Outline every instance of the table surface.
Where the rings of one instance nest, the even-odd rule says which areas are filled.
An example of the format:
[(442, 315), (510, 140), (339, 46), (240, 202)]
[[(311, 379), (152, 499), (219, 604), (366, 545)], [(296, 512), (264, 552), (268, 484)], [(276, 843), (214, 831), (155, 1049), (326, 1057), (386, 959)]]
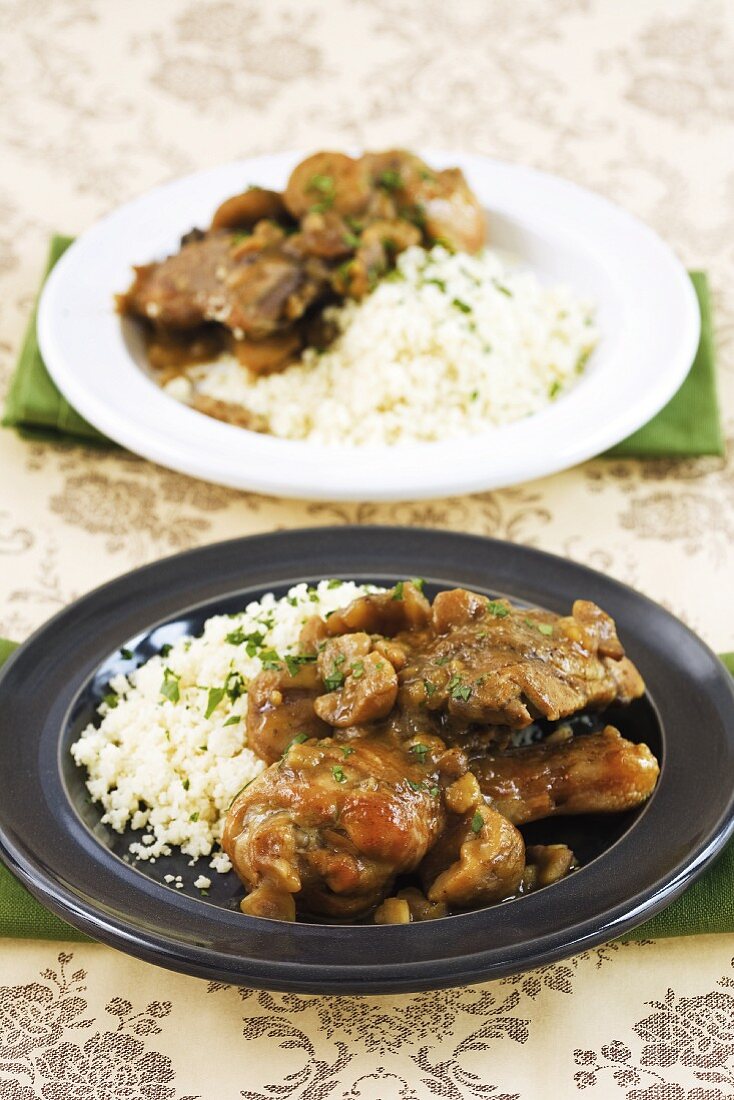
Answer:
[[(0, 136), (5, 174), (0, 189), (0, 386), (7, 384), (53, 230), (76, 233), (117, 204), (158, 182), (233, 158), (290, 147), (454, 147), (523, 162), (567, 176), (626, 206), (666, 237), (688, 265), (709, 271), (714, 295), (722, 400), (728, 429), (734, 420), (734, 251), (734, 6), (712, 0), (481, 0), (459, 4), (436, 0), (163, 0), (112, 5), (99, 0), (18, 0), (6, 4), (4, 67), (0, 75)], [(515, 979), (465, 989), (387, 998), (313, 998), (215, 986), (153, 968), (98, 945), (5, 941), (0, 944), (0, 1092), (14, 1100), (81, 1098), (355, 1098), (391, 1100), (576, 1096), (647, 1100), (711, 1100), (734, 1094), (734, 937), (724, 935), (605, 947)], [(143, 562), (224, 537), (306, 525), (381, 522), (446, 527), (539, 546), (607, 571), (662, 602), (719, 650), (734, 648), (731, 590), (734, 495), (734, 460), (596, 461), (544, 481), (467, 498), (376, 506), (279, 501), (198, 483), (125, 454), (22, 441), (6, 430), (0, 434), (0, 634), (19, 639), (80, 593)]]

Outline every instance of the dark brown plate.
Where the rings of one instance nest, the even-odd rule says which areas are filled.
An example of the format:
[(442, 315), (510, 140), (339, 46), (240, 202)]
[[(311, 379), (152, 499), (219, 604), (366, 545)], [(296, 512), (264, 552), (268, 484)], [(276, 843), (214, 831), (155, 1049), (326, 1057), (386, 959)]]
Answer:
[[(0, 776), (0, 857), (44, 904), (93, 937), (155, 963), (199, 976), (279, 990), (386, 993), (459, 985), (506, 975), (568, 955), (623, 933), (672, 901), (715, 857), (734, 829), (734, 793), (720, 777), (734, 773), (734, 687), (716, 656), (677, 619), (636, 592), (594, 571), (536, 550), (469, 536), (415, 529), (344, 527), (287, 532), (241, 539), (185, 553), (135, 571), (85, 596), (46, 624), (13, 656), (0, 677)], [(207, 899), (191, 886), (177, 892), (162, 881), (164, 874), (181, 874), (189, 884), (195, 876), (185, 856), (135, 866), (123, 860), (129, 841), (101, 825), (68, 747), (91, 719), (113, 673), (130, 668), (182, 633), (196, 633), (211, 614), (236, 611), (269, 589), (280, 595), (294, 583), (332, 577), (388, 584), (416, 574), (426, 578), (429, 591), (458, 585), (565, 613), (578, 596), (596, 601), (616, 619), (621, 639), (648, 683), (646, 698), (607, 714), (631, 740), (645, 740), (662, 761), (661, 778), (651, 801), (638, 812), (612, 817), (591, 817), (536, 823), (527, 839), (569, 842), (585, 865), (570, 877), (540, 892), (485, 909), (411, 926), (287, 924), (243, 916), (236, 907), (242, 890), (234, 875), (216, 876)]]

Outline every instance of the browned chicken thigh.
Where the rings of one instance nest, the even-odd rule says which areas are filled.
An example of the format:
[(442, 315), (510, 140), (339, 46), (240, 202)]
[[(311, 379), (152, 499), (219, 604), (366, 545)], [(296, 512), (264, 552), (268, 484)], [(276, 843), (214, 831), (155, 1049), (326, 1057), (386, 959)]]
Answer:
[(357, 730), (343, 740), (327, 739), (292, 744), (279, 763), (271, 766), (238, 795), (227, 815), (222, 844), (249, 893), (241, 905), (247, 914), (294, 920), (297, 905), (305, 911), (334, 917), (351, 918), (363, 915), (384, 898), (397, 874), (414, 870), (442, 832), (446, 818), (439, 784), (442, 743), (434, 742), (418, 753), (385, 737), (371, 736)]

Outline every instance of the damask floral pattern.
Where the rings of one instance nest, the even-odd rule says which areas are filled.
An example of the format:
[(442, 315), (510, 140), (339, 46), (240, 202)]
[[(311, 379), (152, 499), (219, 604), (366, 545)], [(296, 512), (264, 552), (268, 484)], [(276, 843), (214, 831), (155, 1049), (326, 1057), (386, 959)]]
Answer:
[[(0, 392), (9, 379), (53, 230), (77, 233), (110, 208), (162, 180), (237, 157), (289, 147), (415, 145), (456, 147), (516, 160), (565, 175), (621, 203), (660, 231), (689, 265), (708, 270), (713, 286), (721, 395), (729, 433), (734, 436), (734, 65), (734, 12), (726, 0), (462, 0), (267, 0), (135, 0), (115, 5), (98, 0), (0, 0), (5, 63), (0, 70), (0, 141), (5, 172), (0, 190)], [(75, 948), (75, 959), (43, 944), (0, 944), (0, 1100), (182, 1100), (181, 1093), (211, 1100), (250, 1097), (259, 1100), (521, 1100), (578, 1095), (624, 1100), (717, 1100), (733, 1094), (731, 947), (724, 936), (689, 942), (615, 944), (487, 986), (388, 998), (313, 998), (218, 987), (155, 971), (94, 945)], [(134, 566), (221, 538), (304, 525), (390, 523), (462, 530), (549, 549), (623, 579), (671, 608), (718, 649), (733, 648), (731, 611), (721, 594), (730, 589), (734, 502), (734, 445), (725, 460), (596, 461), (538, 483), (464, 498), (385, 505), (288, 502), (209, 486), (155, 467), (121, 451), (29, 442), (2, 431), (0, 445), (0, 634), (21, 638), (80, 593)], [(190, 1041), (192, 1019), (202, 1047)]]

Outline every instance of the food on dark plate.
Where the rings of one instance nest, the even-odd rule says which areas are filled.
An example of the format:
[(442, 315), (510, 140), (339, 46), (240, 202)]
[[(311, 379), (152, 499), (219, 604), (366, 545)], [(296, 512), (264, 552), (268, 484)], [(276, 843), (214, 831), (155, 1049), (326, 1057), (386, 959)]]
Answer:
[(254, 186), (219, 205), (207, 230), (194, 229), (182, 239), (180, 251), (165, 260), (136, 267), (134, 284), (117, 300), (121, 311), (145, 324), (151, 365), (174, 372), (188, 364), (207, 361), (227, 349), (255, 374), (278, 371), (298, 358), (305, 345), (325, 345), (331, 336), (321, 316), (324, 308), (346, 298), (361, 300), (394, 265), (396, 256), (409, 247), (442, 244), (452, 249), (476, 253), (485, 243), (485, 215), (458, 168), (435, 171), (413, 153), (395, 150), (354, 158), (338, 152), (319, 152), (305, 159), (293, 171), (283, 194)]
[[(648, 746), (631, 744), (613, 727), (576, 735), (564, 720), (627, 705), (644, 693), (643, 679), (624, 653), (612, 619), (593, 603), (577, 599), (569, 616), (521, 608), (462, 589), (440, 592), (431, 605), (419, 584), (405, 581), (386, 592), (368, 593), (325, 617), (314, 617), (303, 626), (299, 652), (261, 672), (250, 685), (247, 712), (248, 744), (269, 766), (236, 796), (226, 816), (222, 845), (248, 892), (241, 905), (245, 913), (291, 920), (298, 915), (405, 923), (501, 901), (556, 881), (577, 866), (573, 852), (563, 844), (526, 846), (518, 826), (558, 814), (611, 813), (632, 809), (651, 796), (659, 770)], [(541, 722), (545, 740), (517, 746), (518, 733)], [(345, 172), (346, 185), (358, 193), (365, 177)]]

